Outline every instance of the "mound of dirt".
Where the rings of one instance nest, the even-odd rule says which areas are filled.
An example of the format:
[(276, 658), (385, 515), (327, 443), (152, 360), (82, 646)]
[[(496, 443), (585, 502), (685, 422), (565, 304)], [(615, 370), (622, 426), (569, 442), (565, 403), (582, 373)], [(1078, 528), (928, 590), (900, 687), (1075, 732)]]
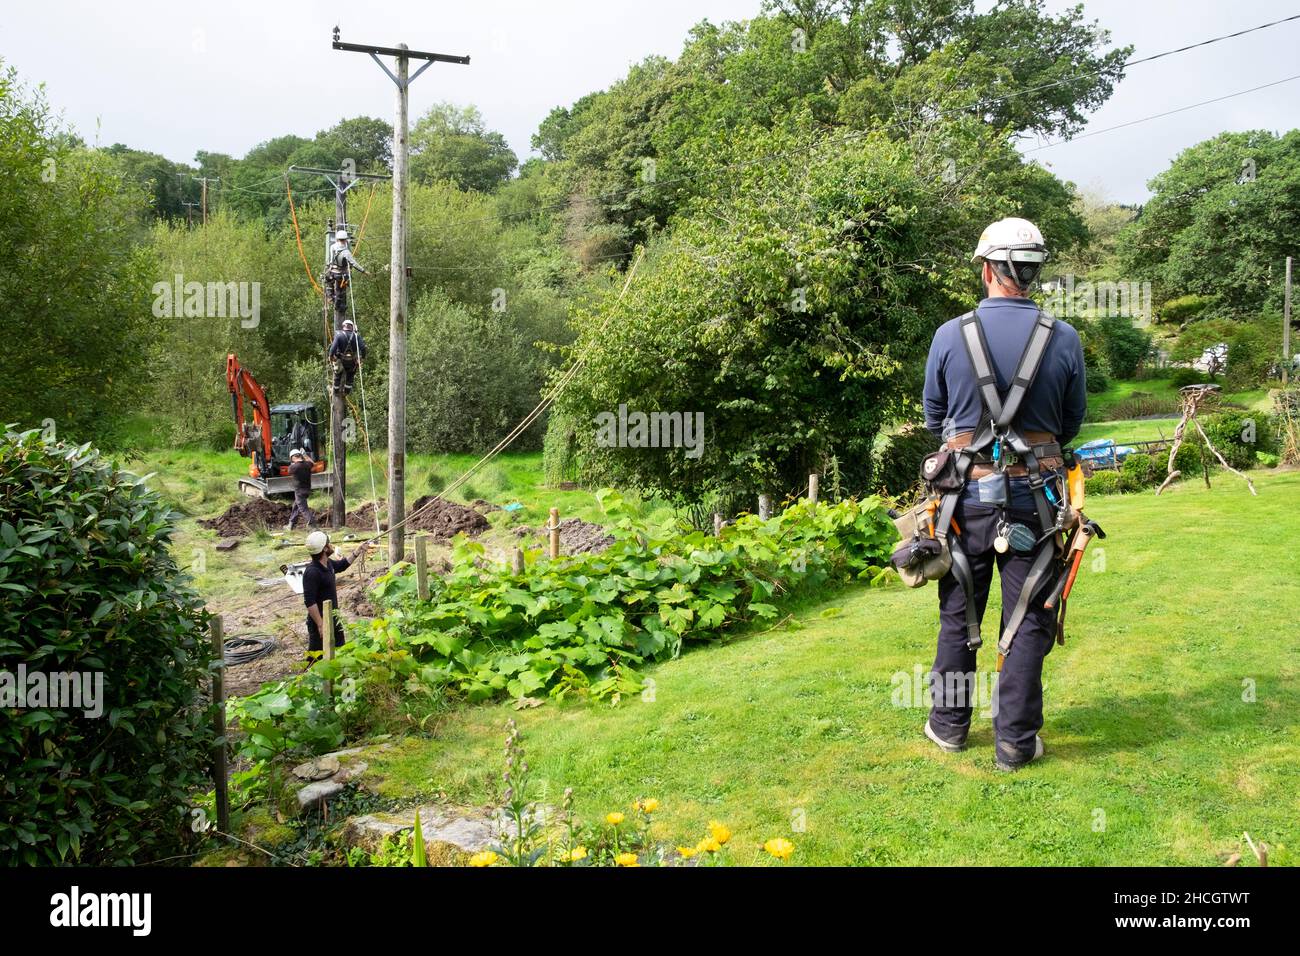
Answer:
[[(472, 537), (480, 534), (491, 526), (488, 521), (480, 511), (431, 495), (425, 495), (408, 508), (408, 515), (417, 515), (407, 526), (408, 530), (426, 531), (438, 538), (449, 539), (462, 532)], [(427, 507), (427, 511), (416, 514)]]
[[(614, 542), (615, 538), (607, 533), (602, 526), (571, 517), (560, 520), (560, 550), (562, 554), (571, 555), (588, 552), (599, 553), (605, 550)], [(546, 528), (537, 529), (524, 525), (513, 528), (513, 533), (520, 538), (535, 538), (535, 542), (542, 547), (547, 547), (549, 542), (549, 533)]]
[[(232, 504), (223, 514), (211, 519), (198, 519), (197, 524), (202, 527), (215, 530), (223, 537), (235, 537), (263, 530), (275, 530), (283, 528), (287, 524), (291, 508), (290, 504), (262, 498), (247, 498)], [(314, 512), (314, 520), (321, 522), (328, 519), (327, 513)]]
[[(375, 515), (377, 508), (376, 502), (367, 502), (347, 514), (346, 523), (347, 527), (373, 531), (375, 527)], [(380, 524), (381, 530), (388, 528), (386, 520), (381, 519)]]

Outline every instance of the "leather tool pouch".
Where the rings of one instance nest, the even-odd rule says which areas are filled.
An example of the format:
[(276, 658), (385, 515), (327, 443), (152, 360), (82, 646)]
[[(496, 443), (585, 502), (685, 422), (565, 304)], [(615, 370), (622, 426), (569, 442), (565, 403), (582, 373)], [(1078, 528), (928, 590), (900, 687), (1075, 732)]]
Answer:
[(928, 455), (922, 462), (919, 476), (934, 490), (942, 494), (961, 490), (963, 482), (957, 470), (955, 453), (945, 448)]
[(891, 563), (904, 583), (911, 588), (919, 587), (932, 580), (937, 580), (947, 574), (952, 562), (951, 554), (945, 536), (931, 536), (930, 513), (927, 503), (924, 502), (895, 518), (895, 525), (901, 539), (891, 558)]

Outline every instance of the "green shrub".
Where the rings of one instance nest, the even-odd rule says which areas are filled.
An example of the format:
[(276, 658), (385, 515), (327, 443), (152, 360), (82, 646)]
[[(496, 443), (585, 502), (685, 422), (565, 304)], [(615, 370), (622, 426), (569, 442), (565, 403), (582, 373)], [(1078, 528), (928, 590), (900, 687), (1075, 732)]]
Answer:
[(563, 408), (553, 407), (550, 411), (543, 443), (543, 467), (545, 484), (552, 488), (566, 482), (577, 482), (580, 470), (578, 456), (577, 423), (574, 417)]
[(1104, 495), (1117, 493), (1121, 490), (1121, 475), (1118, 471), (1108, 470), (1099, 470), (1086, 480), (1085, 495), (1091, 494)]
[(207, 784), (206, 766), (212, 748), (211, 712), (200, 699), (212, 657), (206, 629), (207, 615), (198, 596), (186, 585), (169, 551), (173, 515), (139, 479), (106, 463), (93, 449), (46, 442), (37, 431), (4, 434), (0, 455), (0, 674), (69, 673), (88, 675), (93, 700), (66, 708), (35, 705), (7, 712), (0, 729), (0, 863), (33, 865), (67, 863), (127, 865), (166, 857), (190, 837), (185, 811), (192, 791)]
[[(1203, 473), (1203, 461), (1207, 453), (1198, 433), (1192, 428), (1186, 433), (1175, 457), (1175, 469), (1181, 472), (1183, 478), (1195, 477)], [(1211, 464), (1213, 468), (1213, 460), (1211, 455)]]
[(920, 466), (925, 457), (938, 448), (939, 442), (926, 428), (918, 424), (907, 424), (895, 433), (882, 439), (873, 457), (872, 485), (875, 490), (882, 490), (890, 496), (902, 496), (920, 481)]
[(1122, 463), (1120, 472), (1122, 479), (1121, 484), (1127, 486), (1126, 490), (1139, 490), (1153, 486), (1163, 479), (1164, 472), (1154, 458), (1147, 454), (1131, 454)]
[(1267, 416), (1247, 411), (1227, 411), (1214, 416), (1202, 423), (1206, 433), (1215, 447), (1231, 466), (1240, 470), (1255, 467), (1257, 451), (1276, 452), (1276, 442), (1272, 426)]

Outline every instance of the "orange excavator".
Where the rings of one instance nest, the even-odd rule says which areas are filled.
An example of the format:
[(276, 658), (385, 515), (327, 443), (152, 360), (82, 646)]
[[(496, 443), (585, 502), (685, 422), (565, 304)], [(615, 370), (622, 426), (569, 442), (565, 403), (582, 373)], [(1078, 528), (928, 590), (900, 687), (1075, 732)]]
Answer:
[[(270, 406), (265, 391), (250, 372), (241, 366), (236, 356), (232, 353), (227, 356), (226, 375), (236, 427), (234, 447), (243, 457), (251, 458), (247, 477), (238, 480), (241, 492), (254, 497), (269, 497), (293, 494), (293, 480), (288, 473), (291, 450), (298, 448), (304, 450), (313, 461), (312, 490), (332, 490), (332, 477), (321, 445), (315, 406), (309, 402)], [(245, 403), (251, 408), (252, 424), (245, 418)]]

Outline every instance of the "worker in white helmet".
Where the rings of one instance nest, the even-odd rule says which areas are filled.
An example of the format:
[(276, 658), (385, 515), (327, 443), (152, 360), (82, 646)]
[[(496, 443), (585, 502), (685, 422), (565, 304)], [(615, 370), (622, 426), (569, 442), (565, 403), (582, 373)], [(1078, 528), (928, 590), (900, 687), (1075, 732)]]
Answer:
[(328, 600), (333, 608), (334, 647), (338, 647), (346, 642), (339, 609), (336, 581), (336, 575), (349, 567), (355, 558), (368, 552), (373, 545), (373, 541), (364, 542), (351, 558), (331, 558), (335, 551), (326, 532), (317, 530), (307, 536), (306, 548), (312, 559), (304, 570), (302, 579), (304, 603), (307, 609), (308, 660), (318, 659), (323, 650), (323, 604)]
[[(1057, 634), (1056, 611), (1046, 611), (1040, 587), (1052, 559), (1052, 522), (1062, 502), (1064, 444), (1077, 435), (1087, 407), (1084, 362), (1079, 336), (1073, 327), (1043, 313), (1028, 295), (1049, 255), (1044, 237), (1032, 221), (1010, 217), (991, 224), (980, 237), (973, 254), (986, 294), (974, 311), (944, 324), (935, 334), (927, 362), (923, 401), (927, 427), (944, 444), (926, 462), (925, 469), (952, 468), (943, 481), (952, 490), (938, 499), (952, 508), (952, 567), (939, 578), (940, 630), (932, 676), (932, 708), (923, 732), (944, 752), (964, 749), (970, 726), (981, 621), (995, 565), (1000, 571), (1004, 626), (998, 648), (1001, 664), (993, 713), (996, 766), (1005, 770), (1016, 770), (1044, 754), (1041, 668)], [(933, 492), (939, 484), (927, 474)]]
[(335, 317), (334, 323), (336, 331), (349, 310), (348, 298), (351, 272), (354, 268), (363, 274), (367, 272), (355, 258), (349, 245), (350, 237), (346, 228), (338, 228), (334, 234), (334, 239), (328, 250), (328, 265), (325, 275), (325, 289), (327, 297), (333, 305)]

